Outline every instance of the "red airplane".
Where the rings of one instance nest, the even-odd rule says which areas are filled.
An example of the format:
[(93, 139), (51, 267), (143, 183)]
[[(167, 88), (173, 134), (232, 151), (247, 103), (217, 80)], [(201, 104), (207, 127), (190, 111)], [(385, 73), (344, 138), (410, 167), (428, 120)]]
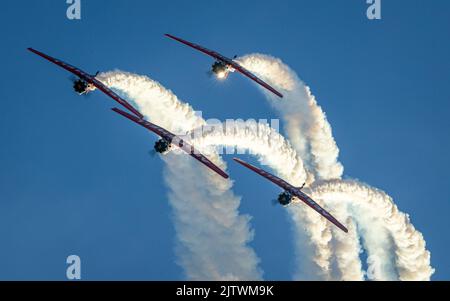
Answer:
[(224, 178), (228, 178), (229, 176), (207, 158), (203, 155), (198, 152), (193, 146), (189, 144), (181, 138), (171, 133), (163, 128), (156, 125), (152, 123), (121, 110), (117, 108), (113, 108), (112, 110), (119, 114), (144, 127), (161, 137), (161, 139), (156, 142), (154, 146), (155, 151), (162, 154), (166, 154), (170, 149), (172, 145), (176, 145), (184, 151), (205, 165)]
[(284, 96), (268, 84), (243, 67), (232, 59), (226, 57), (216, 52), (203, 47), (199, 45), (182, 39), (169, 34), (164, 35), (168, 37), (184, 44), (200, 51), (216, 59), (216, 61), (212, 66), (212, 72), (220, 79), (225, 79), (229, 74), (229, 72), (233, 72), (236, 70), (253, 80), (262, 86), (281, 98)]
[(347, 233), (348, 232), (347, 228), (338, 221), (330, 214), (307, 195), (300, 190), (304, 187), (295, 187), (283, 180), (275, 176), (244, 161), (237, 158), (232, 158), (237, 162), (262, 176), (284, 189), (284, 192), (279, 195), (277, 200), (282, 206), (287, 206), (291, 203), (293, 198), (296, 197), (305, 203), (309, 206), (327, 219), (343, 231)]
[(143, 118), (143, 115), (138, 111), (130, 104), (106, 86), (101, 82), (95, 78), (98, 73), (94, 75), (91, 75), (69, 64), (38, 51), (32, 48), (28, 48), (28, 50), (59, 66), (79, 77), (79, 79), (75, 81), (73, 87), (75, 91), (81, 95), (89, 93), (97, 88), (112, 98), (140, 118)]

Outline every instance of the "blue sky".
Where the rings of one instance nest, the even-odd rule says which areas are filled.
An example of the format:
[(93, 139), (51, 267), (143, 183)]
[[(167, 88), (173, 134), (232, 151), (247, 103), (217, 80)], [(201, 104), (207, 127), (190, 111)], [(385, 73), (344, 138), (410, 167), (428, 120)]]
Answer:
[[(2, 34), (2, 75), (0, 133), (0, 279), (65, 279), (66, 257), (73, 253), (82, 257), (82, 275), (85, 280), (113, 279), (158, 280), (183, 279), (182, 269), (175, 262), (174, 247), (175, 234), (162, 176), (162, 161), (148, 157), (155, 138), (133, 125), (129, 125), (109, 111), (114, 102), (99, 92), (86, 99), (78, 97), (72, 92), (67, 73), (27, 52), (26, 47), (34, 47), (90, 71), (119, 69), (147, 75), (160, 82), (209, 118), (276, 118), (260, 92), (245, 78), (233, 75), (224, 83), (218, 83), (205, 76), (212, 60), (162, 36), (168, 32), (202, 44), (230, 56), (261, 52), (281, 58), (309, 85), (326, 113), (341, 151), (340, 160), (344, 164), (346, 176), (360, 179), (389, 193), (401, 210), (409, 214), (415, 226), (424, 234), (436, 272), (433, 280), (450, 279), (450, 266), (446, 252), (450, 244), (448, 213), (450, 209), (450, 158), (450, 93), (448, 87), (450, 77), (449, 2), (445, 1), (383, 1), (381, 21), (369, 21), (365, 15), (365, 0), (251, 1), (82, 1), (82, 21), (68, 21), (65, 1), (36, 1), (6, 1), (0, 10)], [(289, 221), (282, 208), (273, 208), (267, 196), (277, 194), (280, 190), (230, 162), (229, 171), (235, 181), (235, 192), (243, 197), (240, 211), (254, 216), (251, 223), (257, 234), (252, 244), (260, 258), (267, 279), (290, 279), (293, 271), (294, 254)]]

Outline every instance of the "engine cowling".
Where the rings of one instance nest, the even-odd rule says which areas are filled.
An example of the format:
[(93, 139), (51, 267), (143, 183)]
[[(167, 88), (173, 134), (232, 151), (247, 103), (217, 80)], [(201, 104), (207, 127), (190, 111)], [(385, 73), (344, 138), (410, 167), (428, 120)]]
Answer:
[(288, 206), (292, 201), (293, 196), (289, 193), (287, 192), (282, 192), (278, 197), (278, 199), (277, 199), (280, 204), (284, 206)]
[(73, 87), (76, 92), (80, 94), (86, 93), (88, 86), (88, 84), (84, 81), (80, 79), (74, 82)]
[(227, 66), (223, 63), (219, 61), (216, 61), (212, 66), (212, 71), (216, 74), (220, 72), (226, 72), (227, 70)]
[(159, 139), (161, 140), (156, 141), (154, 147), (155, 151), (162, 154), (167, 152), (169, 150), (170, 146), (170, 142), (164, 139)]

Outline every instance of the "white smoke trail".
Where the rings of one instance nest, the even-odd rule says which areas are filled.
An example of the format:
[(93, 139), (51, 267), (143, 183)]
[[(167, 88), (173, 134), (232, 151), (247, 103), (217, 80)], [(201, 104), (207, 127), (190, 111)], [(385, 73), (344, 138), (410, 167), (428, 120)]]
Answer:
[[(200, 127), (205, 124), (204, 120), (197, 116), (189, 105), (181, 103), (174, 94), (167, 90), (158, 83), (144, 76), (140, 76), (118, 71), (101, 74), (98, 78), (107, 85), (126, 94), (128, 98), (135, 101), (140, 111), (152, 121), (172, 131), (183, 133), (191, 129)], [(296, 157), (295, 152), (283, 138), (274, 134), (270, 129), (261, 129), (260, 133), (264, 138), (258, 137), (250, 138), (250, 135), (238, 135), (228, 142), (228, 145), (236, 145), (247, 149), (252, 145), (268, 146), (260, 143), (263, 141), (272, 147), (261, 147), (253, 149), (253, 152), (259, 154), (264, 162), (277, 169), (281, 176), (293, 183), (300, 186), (305, 180), (305, 174), (302, 160)], [(210, 279), (216, 277), (217, 273), (213, 273), (204, 267), (211, 265), (197, 258), (212, 258), (199, 251), (208, 249), (192, 246), (189, 255), (186, 251), (178, 252), (181, 263), (191, 279)], [(170, 201), (176, 211), (179, 203), (185, 204), (189, 195), (181, 192), (187, 189), (182, 183), (182, 179), (174, 181), (180, 173), (174, 172), (164, 178), (170, 183), (169, 187), (172, 191)], [(309, 224), (316, 224), (326, 231), (327, 225), (316, 216), (302, 206), (296, 209), (303, 220), (310, 220)], [(192, 245), (192, 237), (184, 238), (190, 235), (185, 234), (184, 228), (197, 228), (202, 224), (186, 225), (176, 227), (178, 234), (183, 241), (178, 250), (186, 249), (182, 246)], [(222, 279), (228, 279), (230, 275), (241, 275), (242, 279), (253, 279), (257, 273), (254, 268), (252, 273), (239, 273), (218, 274)], [(320, 258), (317, 262), (319, 272), (325, 269), (326, 261), (320, 262)], [(328, 248), (317, 248), (312, 252), (329, 253)], [(256, 265), (257, 260), (252, 260), (249, 254), (250, 261), (241, 256), (242, 260)], [(309, 241), (314, 241), (322, 238), (309, 234)], [(177, 225), (182, 214), (181, 210), (175, 214)], [(209, 143), (196, 143), (196, 146), (201, 148)], [(306, 262), (311, 261), (308, 257), (298, 256)], [(197, 179), (193, 185), (204, 182)], [(306, 279), (315, 279), (308, 273)], [(209, 200), (212, 196), (208, 195), (203, 198)], [(223, 144), (224, 141), (214, 143), (218, 145)], [(212, 186), (211, 191), (216, 191), (216, 187)], [(303, 251), (307, 250), (307, 246), (303, 245)], [(228, 264), (226, 267), (230, 268), (234, 265)], [(217, 158), (209, 156), (217, 162)], [(168, 164), (174, 160), (166, 160)], [(181, 193), (176, 192), (178, 186)], [(229, 250), (229, 254), (233, 254), (233, 250)], [(195, 174), (193, 171), (185, 174)], [(312, 271), (312, 268), (304, 271)], [(216, 239), (221, 236), (217, 234)], [(248, 278), (249, 274), (254, 275)], [(314, 246), (314, 242), (309, 245)], [(206, 274), (210, 276), (205, 278)]]
[(341, 217), (349, 232), (345, 233), (334, 227), (331, 228), (333, 234), (334, 240), (332, 244), (334, 247), (334, 257), (336, 258), (337, 270), (333, 276), (333, 280), (356, 281), (360, 281), (364, 280), (364, 274), (360, 257), (362, 250), (359, 241), (359, 237), (354, 219), (355, 218), (349, 217), (348, 208), (342, 203), (334, 203), (332, 207), (334, 215)]
[[(200, 145), (204, 148), (210, 146), (236, 146), (258, 156), (261, 162), (273, 169), (277, 175), (294, 185), (300, 186), (306, 181), (306, 176), (303, 164), (302, 159), (297, 156), (296, 152), (289, 143), (278, 133), (265, 124), (256, 124), (252, 122), (238, 122), (229, 121), (221, 127), (215, 127), (214, 130), (206, 130), (203, 128), (194, 132), (192, 142), (196, 145)], [(322, 220), (318, 214), (302, 205), (300, 206), (291, 206), (289, 212), (294, 213), (297, 236), (304, 235), (305, 237), (304, 243), (299, 247), (296, 258), (302, 267), (301, 271), (298, 275), (298, 279), (312, 280), (317, 279), (317, 275), (320, 275), (320, 279), (331, 279), (329, 273), (329, 264), (328, 259), (331, 255), (331, 249), (327, 247), (331, 237), (329, 226)], [(306, 223), (311, 226), (306, 230), (301, 225)], [(305, 256), (305, 252), (311, 255), (312, 256)], [(321, 245), (325, 241), (325, 245)]]
[[(216, 125), (213, 130), (203, 128), (194, 130), (192, 142), (196, 145), (200, 145), (204, 148), (211, 146), (236, 146), (258, 156), (261, 162), (273, 169), (277, 175), (295, 185), (300, 186), (305, 182), (305, 173), (301, 158), (298, 157), (295, 151), (287, 141), (281, 135), (265, 124), (257, 124), (253, 122), (238, 122), (228, 121), (220, 127)], [(329, 224), (321, 220), (318, 214), (302, 204), (298, 206), (291, 206), (288, 212), (291, 212), (296, 225), (316, 225), (300, 232), (295, 228), (297, 239), (301, 234), (304, 238), (298, 248), (298, 253), (296, 257), (302, 268), (297, 277), (298, 279), (313, 280), (318, 278), (331, 280), (329, 264), (328, 260), (320, 260), (323, 258), (328, 259), (331, 255), (332, 250), (326, 246), (318, 247), (316, 246), (324, 241), (331, 243), (331, 233), (329, 229)], [(318, 230), (314, 227), (323, 227)], [(299, 243), (298, 238), (295, 243)], [(359, 261), (359, 252), (357, 257)]]
[[(263, 88), (262, 90), (271, 104), (280, 114), (284, 121), (286, 133), (290, 141), (305, 162), (308, 173), (308, 180), (307, 184), (311, 184), (314, 180), (340, 178), (343, 172), (343, 166), (338, 160), (339, 151), (332, 135), (331, 128), (322, 109), (317, 103), (309, 88), (305, 85), (291, 69), (280, 60), (267, 55), (257, 54), (251, 54), (237, 59), (241, 64), (270, 84), (282, 89), (284, 96), (282, 100)], [(332, 250), (332, 236), (327, 222), (319, 216), (309, 211), (304, 212), (298, 208), (291, 210), (294, 226), (297, 237), (303, 237), (305, 226), (305, 214), (310, 221), (306, 228), (311, 241), (307, 243), (316, 249), (311, 261), (318, 267), (314, 273), (305, 273), (311, 270), (311, 264), (304, 266), (305, 260), (300, 260), (296, 278), (301, 279), (322, 279), (327, 280), (332, 278), (331, 264)], [(346, 247), (336, 247), (337, 257), (344, 258), (345, 254), (339, 254)], [(297, 244), (297, 253), (300, 257), (305, 245)], [(356, 262), (359, 256), (350, 261)], [(351, 274), (357, 274), (356, 270)], [(358, 243), (353, 240), (354, 245)]]
[[(204, 126), (193, 130), (189, 134), (192, 144), (201, 146), (205, 153), (219, 153), (228, 152), (232, 154), (249, 152), (251, 154), (257, 155), (261, 163), (277, 170), (277, 173), (284, 178), (290, 179), (291, 181), (300, 185), (304, 183), (306, 174), (302, 160), (297, 154), (288, 141), (274, 129), (265, 123), (258, 123), (252, 120), (245, 121), (241, 120), (229, 120), (219, 125), (217, 124)], [(222, 147), (232, 147), (225, 149)], [(239, 148), (236, 151), (235, 147)]]
[[(258, 266), (259, 260), (254, 252), (247, 244), (252, 238), (253, 234), (249, 227), (249, 217), (238, 214), (237, 209), (241, 200), (231, 192), (232, 183), (219, 177), (191, 158), (173, 154), (169, 154), (163, 159), (167, 166), (164, 178), (170, 189), (169, 200), (174, 212), (174, 218), (178, 241), (177, 246), (177, 255), (188, 279), (195, 280), (244, 280), (260, 279), (262, 274)], [(117, 71), (100, 74), (98, 77), (104, 84), (125, 94), (136, 103), (139, 110), (151, 121), (175, 133), (183, 133), (205, 124), (204, 120), (195, 114), (194, 110), (187, 104), (182, 103), (175, 95), (156, 82), (145, 76), (140, 76), (124, 72)], [(224, 162), (216, 155), (210, 154), (209, 158), (219, 166), (225, 167)]]
[(257, 54), (250, 54), (238, 59), (239, 62), (248, 69), (257, 74), (264, 80), (283, 90), (284, 97), (281, 99), (265, 89), (259, 86), (262, 89), (272, 105), (280, 112), (285, 122), (285, 129), (290, 141), (306, 163), (309, 171), (316, 177), (320, 179), (332, 179), (341, 177), (343, 170), (343, 166), (338, 160), (339, 150), (332, 135), (331, 127), (326, 118), (325, 114), (311, 93), (309, 87), (306, 86), (291, 69), (280, 60), (267, 55)]
[[(354, 181), (333, 180), (326, 182), (316, 181), (307, 191), (318, 203), (325, 203), (332, 208), (333, 214), (347, 225), (349, 233), (345, 234), (340, 230), (327, 224), (327, 229), (332, 230), (321, 232), (330, 237), (324, 238), (332, 244), (340, 275), (334, 276), (315, 267), (316, 262), (302, 261), (302, 267), (309, 267), (299, 272), (298, 279), (315, 279), (312, 275), (312, 271), (326, 279), (357, 280), (364, 280), (364, 275), (360, 258), (361, 248), (357, 229), (362, 233), (368, 255), (369, 269), (366, 274), (370, 280), (428, 280), (434, 270), (430, 266), (430, 254), (425, 248), (425, 243), (421, 234), (415, 230), (403, 213), (399, 212), (389, 196), (378, 190)], [(284, 138), (267, 126), (261, 124), (256, 127), (254, 123), (234, 122), (228, 122), (223, 129), (211, 131), (203, 130), (193, 136), (195, 145), (210, 146), (238, 146), (260, 156), (260, 160), (273, 169), (281, 177), (293, 183), (300, 183), (304, 177), (304, 173), (301, 169), (301, 159), (296, 156), (295, 152)], [(317, 217), (317, 213), (302, 205), (307, 211), (299, 211), (303, 207), (289, 206), (293, 219), (298, 219), (297, 225), (306, 220), (310, 222), (307, 212)], [(314, 255), (307, 246), (311, 245), (311, 237), (303, 237), (295, 242), (300, 244), (302, 253), (299, 259)], [(337, 242), (332, 242), (331, 233)], [(294, 168), (285, 168), (290, 165)], [(407, 242), (413, 242), (410, 246)]]
[[(293, 71), (280, 60), (267, 55), (253, 54), (238, 58), (241, 64), (270, 84), (283, 90), (284, 98), (280, 100), (270, 92), (260, 87), (272, 105), (278, 110), (285, 121), (287, 135), (295, 148), (306, 162), (307, 170), (314, 175), (314, 179), (319, 181), (323, 180), (340, 179), (343, 172), (343, 167), (338, 160), (339, 151), (332, 134), (331, 128), (322, 109), (318, 105), (309, 88), (298, 77)], [(368, 254), (368, 279), (383, 279), (420, 280), (429, 279), (434, 270), (430, 267), (429, 252), (425, 250), (425, 243), (420, 233), (415, 230), (408, 220), (402, 222), (405, 218), (405, 214), (401, 213), (395, 206), (391, 221), (396, 222), (395, 227), (388, 227), (386, 232), (383, 227), (385, 220), (377, 218), (364, 218), (359, 227), (363, 234), (365, 247)], [(318, 249), (315, 253), (314, 261), (321, 267), (324, 273), (322, 277), (329, 280), (332, 275), (330, 268), (331, 253), (335, 256), (341, 275), (341, 279), (362, 279), (362, 274), (359, 253), (359, 238), (355, 231), (350, 231), (350, 235), (339, 235), (333, 229), (334, 241), (332, 245), (328, 229), (323, 223), (323, 218), (321, 222), (306, 225), (316, 239), (312, 241)], [(351, 208), (343, 209), (341, 204), (334, 204), (333, 211), (336, 216), (343, 220), (351, 221), (350, 216), (363, 218), (374, 211), (376, 204), (367, 200), (368, 205), (357, 211)], [(305, 223), (294, 211), (293, 218), (299, 238), (298, 242), (302, 241), (301, 231)], [(412, 260), (405, 258), (422, 258), (418, 268)], [(389, 235), (392, 235), (395, 250), (390, 249)], [(394, 232), (396, 228), (407, 228), (411, 231)], [(406, 244), (409, 236), (414, 237), (414, 244)], [(392, 252), (403, 255), (390, 260)], [(331, 206), (331, 201), (323, 199), (326, 204)], [(297, 252), (301, 252), (302, 244), (299, 244)], [(300, 265), (299, 276), (304, 267)], [(352, 190), (348, 190), (348, 194), (352, 195)], [(333, 252), (326, 252), (333, 247)], [(348, 252), (352, 247), (354, 252)]]
[[(345, 181), (341, 180), (333, 180), (311, 186), (312, 196), (317, 199), (324, 200), (334, 208), (334, 204), (344, 204), (354, 211), (353, 217), (360, 228), (364, 226), (363, 234), (364, 240), (373, 240), (365, 243), (371, 245), (367, 249), (369, 260), (373, 260), (377, 264), (372, 266), (373, 270), (368, 270), (369, 278), (376, 280), (429, 280), (434, 271), (430, 264), (430, 252), (426, 250), (426, 243), (421, 233), (417, 231), (411, 223), (408, 215), (400, 212), (390, 196), (382, 191), (359, 182), (352, 180)], [(384, 253), (378, 251), (376, 254), (385, 258), (371, 258), (371, 250), (376, 247), (384, 249)], [(395, 269), (393, 272), (387, 262), (394, 261)]]
[[(349, 234), (345, 235), (330, 229), (329, 225), (312, 210), (304, 210), (305, 206), (289, 208), (295, 225), (298, 258), (308, 259), (310, 254), (313, 261), (301, 260), (297, 277), (304, 279), (314, 279), (318, 277), (325, 279), (333, 279), (330, 262), (332, 255), (336, 258), (338, 268), (341, 275), (339, 279), (348, 280), (361, 280), (363, 276), (359, 257), (360, 247), (356, 229), (353, 223), (355, 219), (359, 231), (364, 234), (364, 245), (369, 256), (368, 279), (390, 279), (395, 278), (389, 264), (392, 261), (400, 280), (424, 280), (430, 277), (433, 271), (429, 264), (429, 252), (425, 250), (425, 244), (420, 233), (406, 220), (403, 227), (400, 222), (404, 214), (395, 209), (390, 220), (395, 222), (393, 226), (386, 227), (388, 235), (392, 235), (392, 245), (398, 255), (393, 259), (388, 258), (392, 252), (385, 252), (390, 249), (385, 247), (380, 249), (376, 239), (383, 231), (384, 219), (374, 217), (372, 221), (362, 218), (370, 212), (377, 201), (369, 202), (367, 206), (352, 206), (357, 202), (365, 203), (364, 196), (351, 197), (345, 209), (342, 204), (331, 201), (332, 197), (321, 198), (317, 192), (313, 192), (318, 199), (326, 204), (337, 218), (345, 222), (349, 228)], [(249, 254), (248, 249), (242, 247), (250, 238), (246, 220), (242, 238), (236, 245), (238, 250), (245, 250), (246, 255), (253, 259), (246, 268), (243, 262), (227, 269), (217, 268), (216, 256), (210, 256), (206, 248), (191, 242), (196, 241), (193, 236), (182, 232), (189, 227), (180, 222), (177, 228), (179, 238), (187, 238), (180, 244), (181, 262), (192, 279), (212, 278), (217, 279), (251, 279), (258, 274), (256, 256)], [(171, 117), (167, 119), (159, 113), (157, 117), (163, 126), (165, 121), (169, 129), (179, 129), (183, 131), (203, 125), (204, 121), (193, 113), (190, 107), (179, 102), (173, 94), (169, 93), (171, 97), (160, 97), (166, 90), (148, 78), (118, 73), (113, 77), (121, 77), (114, 87), (128, 93), (131, 98), (146, 99), (145, 101), (137, 101), (141, 110), (147, 114), (155, 112), (146, 105), (139, 105), (155, 99), (161, 99), (162, 113), (165, 106), (171, 107), (175, 112), (186, 115), (186, 127), (175, 122), (180, 119)], [(282, 138), (275, 145), (283, 145), (278, 149), (262, 147), (252, 149), (252, 152), (260, 155), (262, 160), (274, 169), (281, 176), (293, 184), (300, 184), (305, 177), (302, 161)], [(320, 143), (309, 143), (309, 150), (315, 149), (315, 158), (308, 164), (317, 178), (333, 178), (333, 174), (340, 176), (337, 158), (338, 151), (330, 151), (334, 146), (317, 148)], [(235, 136), (229, 139), (230, 133), (225, 133), (223, 137), (204, 138), (200, 145), (235, 145), (246, 148), (268, 140), (263, 137), (250, 137), (246, 132), (239, 137)], [(334, 142), (329, 125), (323, 115), (322, 124), (328, 124), (328, 130), (312, 131), (308, 140), (313, 141), (317, 140), (316, 134), (324, 135), (328, 134), (327, 143)], [(177, 213), (176, 204), (186, 209), (186, 199), (181, 195), (176, 198), (171, 192), (171, 198), (177, 199), (174, 205), (177, 216), (183, 216), (182, 209)], [(187, 179), (181, 177), (175, 181), (179, 173), (173, 172), (170, 176), (166, 177), (167, 181), (175, 180), (171, 186), (182, 186)], [(422, 263), (415, 266), (412, 258), (422, 258)], [(328, 174), (323, 166), (328, 165), (334, 171)], [(395, 229), (404, 227), (411, 231), (398, 231), (392, 234)], [(178, 165), (182, 164), (167, 159), (170, 171), (171, 163)], [(191, 227), (197, 229), (203, 226), (203, 222)], [(413, 237), (415, 243), (407, 244), (409, 237)], [(212, 183), (211, 190), (216, 191), (215, 186), (221, 183)], [(329, 156), (335, 158), (322, 160), (320, 156)], [(147, 89), (151, 90), (153, 95), (144, 95)], [(365, 231), (364, 229), (382, 229), (379, 231)], [(138, 82), (122, 84), (129, 80)], [(315, 270), (315, 276), (307, 272)], [(253, 139), (259, 143), (248, 143)], [(324, 169), (319, 173), (315, 169)], [(403, 259), (406, 253), (408, 260)], [(157, 102), (150, 106), (158, 106)], [(216, 233), (216, 229), (209, 233)], [(202, 168), (200, 172), (206, 172)], [(271, 152), (278, 155), (273, 156)]]

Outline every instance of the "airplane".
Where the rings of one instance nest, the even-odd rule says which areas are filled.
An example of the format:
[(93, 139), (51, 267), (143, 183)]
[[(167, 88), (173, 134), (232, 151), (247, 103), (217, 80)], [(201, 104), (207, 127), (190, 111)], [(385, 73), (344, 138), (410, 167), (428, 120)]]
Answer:
[(184, 44), (202, 52), (216, 59), (212, 66), (212, 71), (218, 79), (226, 79), (230, 72), (237, 71), (248, 77), (281, 98), (284, 96), (268, 84), (259, 78), (239, 64), (233, 60), (237, 57), (235, 55), (232, 59), (228, 58), (216, 52), (203, 47), (199, 45), (174, 36), (170, 34), (164, 34), (168, 37)]
[(112, 110), (117, 113), (146, 128), (161, 137), (154, 145), (154, 150), (158, 153), (163, 154), (163, 155), (168, 153), (173, 145), (175, 145), (199, 161), (224, 178), (227, 179), (229, 176), (207, 158), (201, 154), (191, 145), (178, 136), (175, 135), (163, 128), (141, 118), (135, 116), (117, 108), (113, 108)]
[(112, 98), (120, 104), (129, 110), (134, 114), (140, 118), (143, 118), (143, 115), (138, 111), (130, 104), (97, 79), (98, 71), (95, 75), (91, 75), (69, 64), (45, 54), (32, 48), (28, 48), (28, 50), (57, 65), (79, 77), (79, 79), (74, 82), (73, 87), (75, 91), (80, 95), (88, 94), (93, 91), (97, 88)]
[(294, 197), (298, 198), (331, 222), (335, 225), (340, 229), (346, 233), (348, 232), (347, 228), (338, 221), (329, 213), (303, 192), (300, 190), (305, 186), (299, 187), (295, 187), (283, 180), (271, 174), (244, 161), (237, 158), (233, 158), (233, 160), (242, 165), (264, 177), (280, 187), (285, 190), (278, 197), (277, 201), (282, 205), (286, 207), (291, 204)]

